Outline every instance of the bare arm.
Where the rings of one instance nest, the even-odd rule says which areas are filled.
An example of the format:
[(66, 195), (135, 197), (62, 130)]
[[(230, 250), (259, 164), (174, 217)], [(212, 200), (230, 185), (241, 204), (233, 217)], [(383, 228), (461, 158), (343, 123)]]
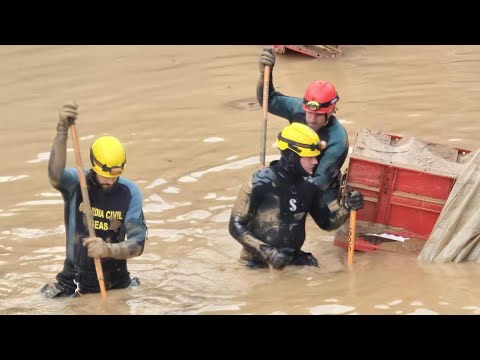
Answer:
[(142, 195), (139, 188), (132, 182), (122, 179), (121, 179), (128, 187), (132, 195), (125, 219), (126, 240), (115, 244), (107, 244), (110, 248), (110, 257), (117, 259), (127, 259), (140, 256), (143, 252), (147, 235), (147, 229), (142, 209)]
[[(133, 182), (121, 178), (118, 180), (128, 187), (132, 195), (125, 219), (126, 240), (115, 243), (108, 243), (98, 237), (87, 238), (82, 245), (88, 246), (88, 255), (92, 257), (98, 257), (102, 258), (107, 257), (118, 259), (127, 259), (140, 256), (143, 252), (147, 235), (147, 228), (142, 209), (142, 196), (138, 187)], [(112, 219), (110, 224), (112, 227)]]
[(56, 189), (60, 189), (61, 177), (66, 165), (66, 144), (68, 136), (68, 133), (63, 131), (57, 131), (52, 147), (49, 160), (48, 167), (48, 173), (50, 184)]

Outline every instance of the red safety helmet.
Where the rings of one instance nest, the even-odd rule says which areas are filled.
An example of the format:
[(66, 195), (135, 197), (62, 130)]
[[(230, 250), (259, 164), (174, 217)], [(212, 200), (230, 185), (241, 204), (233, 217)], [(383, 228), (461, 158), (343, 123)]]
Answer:
[(330, 82), (321, 80), (312, 82), (307, 88), (304, 97), (302, 107), (305, 111), (312, 112), (319, 114), (327, 113), (331, 111), (335, 108), (336, 104), (339, 100), (339, 97), (335, 88)]

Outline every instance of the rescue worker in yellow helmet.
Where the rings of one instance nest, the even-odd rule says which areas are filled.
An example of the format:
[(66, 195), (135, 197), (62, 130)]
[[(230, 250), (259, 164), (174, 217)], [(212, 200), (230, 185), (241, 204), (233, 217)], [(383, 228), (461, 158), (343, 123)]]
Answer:
[(281, 159), (271, 162), (269, 166), (255, 172), (249, 182), (242, 187), (232, 210), (229, 225), (229, 232), (243, 247), (240, 258), (243, 263), (250, 267), (263, 267), (270, 266), (276, 269), (282, 269), (288, 265), (301, 265), (318, 266), (318, 260), (311, 254), (301, 250), (305, 240), (305, 220), (309, 213), (320, 228), (328, 231), (336, 229), (342, 225), (349, 216), (350, 209), (359, 209), (363, 207), (363, 195), (358, 192), (349, 193), (344, 204), (339, 204), (336, 211), (330, 211), (323, 200), (322, 193), (314, 183), (311, 176), (318, 162), (317, 158), (325, 146), (315, 131), (306, 125), (299, 123), (292, 123), (284, 128), (277, 136), (277, 145), (281, 152)]
[(102, 136), (94, 141), (90, 150), (91, 169), (84, 170), (92, 212), (95, 237), (89, 237), (86, 218), (83, 212), (84, 205), (77, 170), (73, 168), (66, 168), (66, 149), (69, 126), (76, 121), (78, 114), (78, 105), (73, 101), (65, 103), (60, 110), (56, 136), (51, 151), (48, 166), (48, 174), (51, 185), (61, 193), (65, 203), (64, 212), (66, 235), (66, 257), (63, 270), (56, 276), (57, 283), (46, 284), (40, 291), (48, 298), (63, 296), (76, 296), (100, 291), (93, 258), (97, 257), (101, 259), (106, 290), (139, 285), (139, 278), (131, 277), (127, 267), (127, 259), (143, 254), (146, 237), (146, 225), (142, 209), (142, 195), (137, 185), (122, 176), (126, 163), (126, 154), (123, 146), (119, 140), (112, 136)]

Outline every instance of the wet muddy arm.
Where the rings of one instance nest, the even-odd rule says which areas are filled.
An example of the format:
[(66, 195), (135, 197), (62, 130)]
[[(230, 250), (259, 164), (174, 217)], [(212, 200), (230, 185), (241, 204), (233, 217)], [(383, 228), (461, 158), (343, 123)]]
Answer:
[(135, 224), (127, 223), (126, 228), (128, 240), (123, 241), (118, 243), (106, 244), (110, 248), (109, 253), (110, 257), (117, 259), (127, 259), (139, 256), (143, 253), (145, 243), (146, 233), (146, 227), (140, 224)]
[(62, 176), (64, 170), (66, 165), (66, 152), (68, 133), (68, 129), (64, 129), (59, 127), (52, 146), (48, 166), (48, 173), (50, 184), (56, 189), (60, 189)]
[(350, 213), (350, 211), (341, 206), (337, 211), (331, 212), (328, 218), (328, 220), (326, 224), (323, 229), (323, 230), (330, 231), (335, 230), (339, 228), (348, 220)]
[[(269, 90), (268, 112), (272, 114), (286, 119), (290, 121), (293, 119), (294, 114), (300, 111), (301, 112), (304, 110), (301, 107), (302, 99), (294, 97), (286, 96), (281, 93), (276, 91), (273, 85), (273, 77), (271, 73), (270, 77)], [(261, 72), (257, 84), (256, 92), (257, 94), (257, 99), (261, 107), (263, 107), (263, 86), (264, 76)]]
[(250, 182), (249, 184), (243, 185), (232, 210), (229, 226), (229, 231), (232, 237), (236, 239), (242, 246), (254, 254), (258, 255), (261, 259), (263, 255), (260, 249), (260, 245), (265, 244), (259, 240), (249, 231), (247, 226), (249, 221), (253, 215), (255, 209), (252, 203), (252, 185)]
[(133, 184), (129, 184), (129, 188), (132, 195), (125, 219), (126, 240), (115, 244), (109, 244), (111, 248), (111, 257), (118, 259), (126, 259), (140, 256), (143, 252), (147, 235), (147, 228), (142, 209), (142, 198), (141, 193), (137, 186)]
[(48, 174), (51, 185), (56, 189), (61, 190), (61, 186), (68, 186), (75, 183), (75, 176), (71, 176), (67, 173), (64, 177), (66, 162), (66, 150), (69, 127), (76, 122), (78, 111), (77, 113), (78, 105), (75, 101), (71, 100), (63, 104), (59, 112), (59, 119), (57, 125), (57, 133), (54, 140), (51, 151), (48, 166)]
[(116, 243), (107, 243), (108, 249), (108, 256), (117, 259), (127, 259), (139, 256), (142, 254), (144, 249), (146, 236), (146, 227), (143, 223), (141, 224), (137, 224), (127, 223), (126, 226), (127, 240)]
[(319, 192), (316, 197), (314, 205), (310, 211), (310, 214), (315, 222), (322, 230), (329, 231), (335, 230), (345, 223), (349, 217), (350, 211), (336, 201), (335, 204), (330, 204), (330, 209), (326, 204), (323, 197), (323, 194)]

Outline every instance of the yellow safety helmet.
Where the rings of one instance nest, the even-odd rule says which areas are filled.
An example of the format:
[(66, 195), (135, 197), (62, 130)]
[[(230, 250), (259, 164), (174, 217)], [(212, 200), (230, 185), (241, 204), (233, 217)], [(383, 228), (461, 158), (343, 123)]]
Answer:
[(122, 173), (126, 163), (126, 154), (123, 146), (118, 139), (112, 136), (102, 136), (93, 143), (90, 150), (90, 158), (93, 170), (98, 174), (104, 177), (111, 178), (118, 178)]
[(280, 150), (290, 149), (301, 157), (314, 157), (320, 155), (321, 151), (325, 146), (325, 142), (321, 142), (317, 133), (307, 125), (295, 122), (287, 126), (278, 134), (277, 141), (277, 145)]

